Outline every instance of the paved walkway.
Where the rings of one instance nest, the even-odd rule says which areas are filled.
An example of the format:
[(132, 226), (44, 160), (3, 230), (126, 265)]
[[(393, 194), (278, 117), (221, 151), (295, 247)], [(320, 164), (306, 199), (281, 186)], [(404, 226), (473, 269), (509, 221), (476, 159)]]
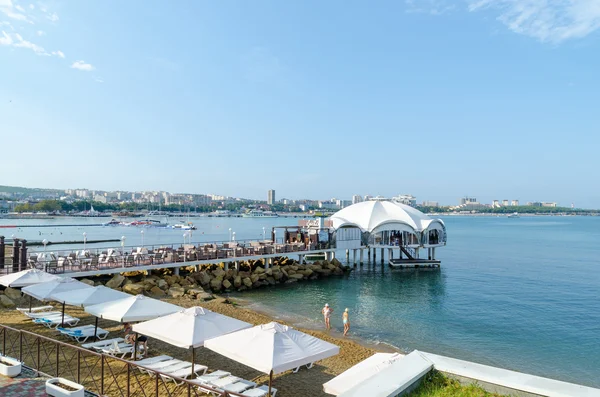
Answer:
[(45, 384), (46, 378), (36, 377), (36, 372), (23, 368), (21, 375), (15, 378), (11, 378), (0, 375), (0, 396), (5, 397), (47, 397), (45, 390)]

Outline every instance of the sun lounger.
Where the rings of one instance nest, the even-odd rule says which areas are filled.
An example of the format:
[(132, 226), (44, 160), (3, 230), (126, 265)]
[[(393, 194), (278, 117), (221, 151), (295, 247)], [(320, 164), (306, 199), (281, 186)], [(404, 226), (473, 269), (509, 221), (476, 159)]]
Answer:
[(210, 386), (216, 387), (214, 388), (222, 389), (226, 386), (230, 385), (241, 380), (241, 378), (234, 376), (231, 375), (214, 381), (208, 382)]
[[(267, 396), (268, 390), (268, 386), (264, 385), (257, 388), (251, 389), (244, 391), (244, 392), (240, 394), (247, 397), (263, 397)], [(277, 393), (277, 389), (273, 388), (271, 388), (271, 397), (275, 397), (276, 393)]]
[(93, 342), (82, 345), (83, 348), (90, 349), (95, 349), (107, 347), (115, 342), (119, 343), (124, 342), (124, 338), (112, 338), (114, 339), (110, 339), (101, 341)]
[(231, 375), (231, 373), (226, 371), (218, 370), (211, 373), (202, 375), (198, 377), (194, 380), (192, 382), (201, 384), (205, 384), (211, 381), (214, 381), (225, 377)]
[(256, 387), (256, 383), (242, 379), (232, 384), (225, 386), (224, 389), (225, 390), (229, 392), (237, 393), (241, 393), (246, 390), (249, 389)]
[(110, 347), (106, 347), (102, 349), (101, 348), (101, 352), (108, 355), (116, 356), (120, 356), (120, 358), (124, 358), (128, 354), (134, 352), (134, 346), (130, 344), (126, 343), (122, 343), (112, 342), (114, 343), (108, 346)]
[(184, 363), (190, 365), (176, 370), (174, 369), (166, 368), (160, 371), (168, 375), (161, 375), (162, 378), (167, 381), (172, 381), (179, 385), (180, 383), (174, 378), (186, 378), (192, 375), (196, 375), (200, 372), (205, 373), (207, 369), (207, 367), (203, 365), (195, 364), (192, 369), (192, 363)]
[(81, 319), (66, 315), (64, 317), (64, 322), (62, 316), (46, 318), (42, 318), (34, 319), (34, 323), (41, 324), (49, 328), (53, 328), (58, 326), (62, 324), (66, 324), (71, 326), (75, 326)]
[(76, 330), (72, 332), (63, 332), (63, 336), (64, 335), (74, 340), (79, 343), (84, 343), (88, 339), (95, 336), (100, 339), (104, 339), (108, 336), (109, 332), (101, 328), (90, 327), (92, 328), (87, 328), (80, 330)]
[[(314, 363), (311, 363), (304, 366), (308, 369), (311, 369), (313, 367)], [(297, 367), (297, 368), (293, 370), (293, 373), (297, 373), (300, 369), (303, 366), (301, 366)]]
[(16, 308), (16, 310), (17, 310), (24, 314), (27, 313), (32, 313), (45, 312), (53, 310), (55, 308), (52, 306), (40, 306), (36, 307), (32, 307), (31, 309), (27, 308)]
[(173, 358), (171, 356), (161, 355), (162, 356), (158, 356), (135, 361), (135, 364), (143, 366), (150, 365), (160, 362), (170, 360)]
[(43, 312), (39, 312), (33, 313), (23, 312), (23, 314), (30, 318), (34, 319), (37, 318), (43, 318), (44, 316), (61, 315), (62, 315), (62, 312), (56, 311), (47, 311)]
[(163, 372), (162, 371), (162, 369), (182, 362), (184, 361), (176, 359), (172, 359), (170, 360), (162, 361), (157, 363), (145, 365), (146, 368), (140, 368), (138, 369), (142, 372), (148, 372), (147, 369), (159, 371)]

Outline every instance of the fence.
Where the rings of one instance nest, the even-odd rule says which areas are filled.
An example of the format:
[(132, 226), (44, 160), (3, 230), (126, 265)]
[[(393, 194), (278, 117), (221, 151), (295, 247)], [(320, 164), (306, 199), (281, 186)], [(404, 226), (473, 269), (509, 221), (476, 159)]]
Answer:
[[(42, 375), (49, 377), (61, 377), (83, 385), (87, 391), (101, 396), (120, 397), (189, 397), (204, 396), (209, 392), (216, 396), (227, 397), (244, 397), (240, 394), (214, 389), (207, 386), (201, 386), (205, 391), (200, 390), (198, 385), (185, 379), (171, 377), (175, 382), (166, 378), (167, 374), (137, 365), (133, 362), (107, 355), (98, 353), (26, 331), (16, 329), (0, 324), (0, 336), (3, 355), (19, 359), (25, 365)], [(148, 373), (141, 373), (140, 368), (144, 369)]]

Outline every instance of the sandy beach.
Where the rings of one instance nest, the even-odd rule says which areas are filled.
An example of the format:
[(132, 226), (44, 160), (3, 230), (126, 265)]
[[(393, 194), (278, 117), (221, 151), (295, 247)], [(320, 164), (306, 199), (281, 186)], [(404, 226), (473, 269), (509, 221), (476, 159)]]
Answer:
[[(301, 329), (302, 331), (340, 346), (340, 354), (336, 356), (320, 361), (311, 370), (301, 369), (296, 375), (290, 371), (274, 376), (273, 386), (278, 389), (278, 396), (327, 396), (322, 390), (322, 384), (376, 352), (375, 350), (352, 339), (338, 336), (337, 331), (332, 332)], [(206, 302), (184, 298), (163, 298), (163, 300), (185, 307), (201, 306), (213, 311), (257, 325), (273, 321), (273, 319), (264, 313), (257, 312), (237, 303), (235, 299), (228, 301), (218, 297), (214, 300)], [(209, 371), (220, 369), (260, 384), (268, 382), (268, 376), (204, 348), (198, 348), (196, 352), (196, 362), (208, 366)], [(0, 309), (0, 323), (11, 327), (25, 330), (67, 342), (66, 338), (59, 336), (57, 332), (36, 324), (15, 310)], [(149, 343), (149, 356), (165, 354), (178, 358), (187, 360), (191, 360), (191, 352), (150, 338)], [(80, 325), (93, 324), (95, 318), (79, 308), (66, 306), (66, 312), (81, 319)], [(122, 326), (116, 322), (104, 320), (99, 320), (99, 326), (111, 332), (110, 337), (122, 336)], [(19, 306), (28, 306), (28, 298), (22, 298)]]

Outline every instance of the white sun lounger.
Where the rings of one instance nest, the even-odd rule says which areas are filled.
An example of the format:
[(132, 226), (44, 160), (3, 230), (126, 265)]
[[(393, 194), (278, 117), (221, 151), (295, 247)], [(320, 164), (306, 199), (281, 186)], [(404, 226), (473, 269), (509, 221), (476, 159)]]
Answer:
[(119, 343), (124, 342), (124, 338), (112, 338), (114, 339), (110, 339), (101, 341), (93, 342), (82, 345), (83, 348), (90, 349), (101, 349), (106, 347), (109, 346), (115, 342)]
[(62, 315), (62, 312), (58, 311), (44, 311), (46, 312), (27, 313), (29, 312), (22, 313), (25, 315), (30, 318), (34, 319), (38, 318), (42, 318), (46, 316), (58, 315)]
[(222, 389), (226, 386), (230, 385), (241, 380), (242, 379), (236, 376), (231, 375), (217, 380), (208, 382), (210, 386), (216, 387), (214, 388)]
[[(268, 391), (268, 386), (264, 385), (257, 388), (251, 389), (244, 391), (241, 395), (249, 397), (264, 397), (267, 395)], [(271, 388), (271, 397), (275, 397), (276, 393), (277, 393), (277, 389), (273, 388)]]
[(79, 343), (83, 343), (87, 341), (90, 337), (94, 337), (95, 334), (97, 338), (102, 339), (106, 338), (108, 336), (109, 332), (101, 328), (94, 329), (96, 327), (90, 327), (92, 328), (87, 328), (68, 333), (62, 333), (66, 336), (74, 340)]
[(66, 324), (71, 326), (75, 326), (80, 320), (79, 318), (73, 317), (69, 315), (64, 315), (64, 322), (62, 315), (57, 317), (43, 318), (34, 319), (34, 323), (41, 324), (49, 328), (53, 328), (58, 326), (62, 324)]
[(172, 381), (179, 385), (181, 383), (176, 380), (175, 377), (180, 378), (186, 378), (193, 375), (196, 375), (201, 372), (204, 374), (208, 368), (204, 365), (196, 364), (192, 367), (191, 363), (185, 363), (190, 365), (189, 366), (176, 370), (170, 369), (168, 368), (161, 371), (168, 375), (161, 375), (162, 378), (167, 381)]
[(241, 393), (246, 390), (249, 389), (254, 388), (257, 384), (254, 382), (249, 381), (242, 379), (240, 379), (240, 380), (236, 382), (226, 386), (224, 386), (224, 390), (229, 391), (227, 392)]
[(150, 364), (143, 366), (146, 368), (140, 368), (138, 369), (142, 372), (148, 372), (148, 369), (151, 370), (161, 371), (162, 373), (162, 369), (183, 362), (182, 360), (175, 359), (171, 359), (169, 360), (163, 361), (152, 364)]
[(134, 352), (134, 346), (128, 343), (121, 343), (113, 342), (113, 344), (106, 347), (102, 349), (102, 353), (114, 356), (120, 355), (120, 358), (124, 358), (128, 354)]
[(225, 377), (231, 375), (231, 373), (226, 371), (218, 370), (208, 374), (205, 373), (204, 375), (198, 377), (194, 380), (192, 382), (194, 383), (205, 384), (209, 382), (217, 380)]
[(172, 358), (171, 356), (164, 355), (158, 356), (144, 359), (133, 362), (137, 365), (139, 365), (144, 366), (153, 364), (164, 361), (171, 360)]
[(55, 307), (47, 305), (49, 306), (44, 306), (32, 307), (31, 309), (27, 308), (16, 308), (16, 310), (17, 310), (24, 314), (29, 313), (34, 313), (41, 312), (50, 311), (54, 309), (54, 308)]
[(61, 333), (64, 334), (72, 333), (74, 332), (83, 330), (87, 328), (94, 328), (94, 325), (81, 325), (83, 326), (71, 327), (67, 328), (63, 327), (57, 327), (56, 330)]
[(223, 387), (230, 385), (242, 379), (231, 375), (226, 376), (217, 378), (205, 381), (201, 381), (202, 377), (198, 377), (193, 383), (197, 383), (199, 388), (202, 392), (216, 396), (220, 395), (223, 390)]

